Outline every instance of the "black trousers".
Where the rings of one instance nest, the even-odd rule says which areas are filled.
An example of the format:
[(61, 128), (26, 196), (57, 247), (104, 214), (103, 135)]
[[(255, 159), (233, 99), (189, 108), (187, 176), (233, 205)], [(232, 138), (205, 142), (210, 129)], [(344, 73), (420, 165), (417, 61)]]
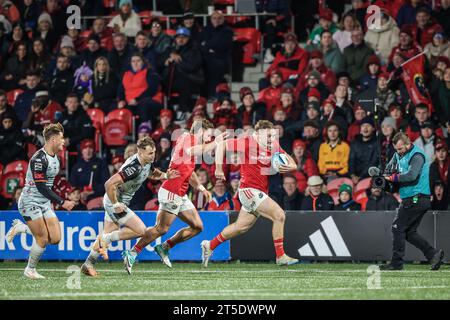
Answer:
[(408, 198), (404, 199), (398, 210), (397, 214), (392, 224), (393, 244), (393, 253), (391, 263), (394, 265), (402, 265), (405, 252), (405, 241), (407, 241), (422, 251), (426, 258), (430, 261), (437, 251), (416, 231), (421, 222), (424, 215), (431, 207), (430, 197), (419, 196), (417, 203), (414, 203), (413, 198)]

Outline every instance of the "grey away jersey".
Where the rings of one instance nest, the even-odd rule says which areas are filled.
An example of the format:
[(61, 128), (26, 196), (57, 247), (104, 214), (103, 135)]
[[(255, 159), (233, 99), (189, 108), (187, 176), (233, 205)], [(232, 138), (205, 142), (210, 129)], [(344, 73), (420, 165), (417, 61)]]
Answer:
[(23, 191), (24, 200), (28, 202), (32, 202), (40, 204), (50, 202), (49, 198), (45, 197), (36, 187), (36, 183), (44, 183), (51, 190), (53, 186), (54, 180), (58, 174), (60, 169), (60, 163), (57, 155), (51, 156), (42, 148), (35, 153), (31, 159), (27, 171), (25, 185)]
[(124, 183), (118, 187), (117, 194), (117, 198), (119, 202), (123, 203), (128, 206), (135, 193), (147, 179), (154, 169), (153, 163), (148, 164), (144, 166), (141, 165), (138, 159), (138, 155), (136, 154), (126, 160), (120, 169), (118, 173), (123, 179)]

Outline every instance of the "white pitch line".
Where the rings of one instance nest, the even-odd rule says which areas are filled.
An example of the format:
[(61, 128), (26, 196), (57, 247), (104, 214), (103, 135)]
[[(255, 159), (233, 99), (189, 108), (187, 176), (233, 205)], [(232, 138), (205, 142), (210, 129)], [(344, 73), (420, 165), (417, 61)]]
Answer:
[[(71, 298), (90, 297), (117, 297), (152, 296), (156, 297), (165, 296), (171, 297), (176, 296), (190, 296), (203, 294), (206, 295), (220, 297), (226, 295), (227, 297), (244, 295), (249, 296), (259, 296), (295, 297), (321, 295), (335, 295), (331, 292), (354, 291), (368, 291), (368, 289), (355, 287), (353, 288), (340, 287), (338, 288), (324, 288), (306, 289), (309, 291), (296, 293), (293, 292), (281, 293), (277, 291), (271, 291), (255, 289), (233, 290), (221, 290), (220, 292), (207, 290), (172, 291), (159, 292), (149, 291), (123, 292), (66, 292), (31, 295), (9, 295), (6, 291), (4, 294), (4, 298), (34, 299), (32, 298), (48, 298), (67, 297)], [(382, 291), (405, 290), (439, 289), (450, 289), (450, 286), (413, 286), (411, 287), (398, 287), (384, 288), (377, 290), (369, 290), (378, 292)]]

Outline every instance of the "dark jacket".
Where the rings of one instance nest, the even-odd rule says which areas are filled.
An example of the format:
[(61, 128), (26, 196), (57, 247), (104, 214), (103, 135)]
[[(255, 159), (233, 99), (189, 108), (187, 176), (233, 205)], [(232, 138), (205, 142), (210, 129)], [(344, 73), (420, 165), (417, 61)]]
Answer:
[(378, 166), (379, 164), (380, 148), (377, 142), (375, 134), (373, 134), (369, 141), (364, 141), (361, 135), (356, 136), (350, 146), (349, 167), (349, 174), (358, 176), (362, 179), (368, 177), (368, 168), (372, 166)]
[(87, 66), (93, 70), (94, 70), (94, 67), (96, 59), (100, 57), (107, 57), (108, 53), (108, 51), (100, 47), (97, 51), (93, 52), (92, 52), (88, 49), (83, 50), (81, 54), (81, 62), (83, 63), (85, 62)]
[[(20, 127), (14, 119), (13, 121), (13, 126), (7, 130), (3, 129), (3, 127), (0, 122), (0, 163), (4, 165), (16, 160), (26, 160), (26, 155), (24, 147), (24, 137)], [(0, 121), (3, 120), (3, 116), (0, 117)]]
[(26, 119), (31, 109), (32, 100), (34, 99), (36, 92), (40, 90), (39, 86), (38, 86), (33, 89), (28, 89), (26, 90), (22, 93), (18, 95), (14, 106), (15, 112), (20, 122), (24, 122)]
[(366, 211), (391, 211), (395, 210), (398, 206), (398, 202), (397, 201), (391, 194), (387, 193), (383, 190), (380, 197), (375, 197), (372, 195), (370, 195), (366, 205)]
[(334, 202), (332, 198), (327, 194), (322, 193), (316, 198), (315, 199), (315, 204), (314, 202), (314, 198), (310, 195), (306, 196), (303, 200), (302, 203), (301, 210), (312, 211), (319, 211), (334, 210)]
[(339, 211), (360, 211), (361, 209), (361, 205), (353, 200), (354, 199), (352, 199), (345, 203), (341, 203), (343, 202), (339, 201), (339, 204), (335, 206), (334, 210)]
[(343, 53), (344, 57), (344, 62), (345, 68), (349, 73), (352, 80), (356, 81), (366, 73), (366, 69), (367, 61), (370, 56), (374, 54), (374, 51), (363, 41), (360, 45), (356, 46), (353, 44), (351, 44), (345, 48)]
[(126, 72), (130, 67), (131, 56), (134, 50), (132, 46), (128, 44), (123, 51), (124, 52), (118, 52), (114, 47), (108, 54), (107, 59), (110, 65), (110, 70), (114, 70), (115, 71), (118, 78), (122, 78), (121, 77), (125, 71)]
[(69, 114), (67, 110), (64, 111), (59, 121), (64, 127), (64, 133), (65, 137), (69, 139), (70, 143), (69, 147), (72, 151), (76, 151), (76, 147), (82, 140), (87, 139), (94, 139), (95, 130), (92, 124), (91, 120), (85, 111), (79, 106), (77, 110), (73, 114)]
[(151, 48), (155, 51), (156, 55), (160, 55), (164, 53), (170, 48), (172, 44), (172, 40), (171, 37), (163, 33), (162, 33), (157, 37), (153, 37), (150, 33), (149, 38), (151, 42)]
[[(30, 64), (28, 60), (19, 61), (16, 55), (8, 59), (0, 75), (0, 83), (3, 89), (8, 90), (8, 91), (19, 87), (18, 80), (24, 79), (27, 71), (28, 71)], [(7, 80), (4, 78), (8, 75), (13, 75), (13, 80)]]
[(289, 196), (284, 191), (283, 193), (283, 197), (282, 208), (285, 210), (300, 210), (301, 208), (304, 196), (297, 190), (296, 190), (293, 195)]
[(255, 102), (252, 107), (252, 108), (249, 113), (246, 110), (244, 105), (241, 105), (238, 109), (238, 127), (242, 128), (244, 125), (248, 125), (249, 124), (254, 126), (259, 120), (261, 120), (265, 119), (266, 111), (266, 107), (264, 103), (259, 102)]
[(94, 194), (87, 199), (91, 199), (97, 197), (103, 196), (105, 192), (104, 184), (109, 177), (109, 171), (106, 163), (102, 160), (96, 157), (92, 158), (91, 160), (86, 162), (80, 157), (73, 167), (71, 171), (70, 178), (70, 183), (77, 188), (82, 189), (90, 184), (91, 172), (93, 172), (92, 185), (93, 190)]
[(67, 95), (71, 92), (74, 84), (73, 72), (69, 69), (62, 71), (56, 70), (50, 75), (48, 80), (49, 88), (50, 95), (51, 99), (56, 101), (62, 106), (64, 106)]
[(223, 24), (215, 28), (211, 25), (207, 26), (202, 33), (201, 38), (202, 50), (206, 65), (215, 66), (229, 68), (229, 64), (231, 57), (231, 53), (233, 42), (233, 31), (227, 26)]
[(119, 84), (119, 80), (114, 72), (110, 72), (109, 76), (100, 77), (97, 81), (94, 77), (92, 85), (94, 99), (94, 103), (98, 103), (102, 109), (107, 109), (112, 102), (116, 100), (117, 96), (117, 92)]

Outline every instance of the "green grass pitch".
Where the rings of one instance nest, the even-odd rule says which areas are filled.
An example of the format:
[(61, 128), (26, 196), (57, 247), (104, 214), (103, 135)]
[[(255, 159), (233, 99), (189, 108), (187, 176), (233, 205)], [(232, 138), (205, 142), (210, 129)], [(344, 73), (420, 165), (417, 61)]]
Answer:
[(288, 267), (280, 267), (267, 263), (212, 263), (208, 269), (203, 269), (199, 263), (173, 263), (174, 269), (169, 269), (160, 263), (137, 263), (131, 277), (124, 271), (121, 262), (97, 264), (100, 274), (99, 278), (89, 278), (81, 274), (80, 289), (68, 289), (67, 283), (76, 284), (76, 273), (67, 273), (67, 268), (76, 263), (41, 262), (38, 269), (48, 279), (36, 281), (23, 278), (22, 273), (25, 262), (0, 262), (0, 299), (162, 299), (166, 300), (179, 299), (348, 299), (450, 299), (450, 269), (444, 265), (439, 272), (431, 272), (428, 265), (406, 265), (405, 270), (398, 272), (380, 272), (380, 289), (367, 289), (368, 276), (368, 264), (328, 263), (300, 264)]

